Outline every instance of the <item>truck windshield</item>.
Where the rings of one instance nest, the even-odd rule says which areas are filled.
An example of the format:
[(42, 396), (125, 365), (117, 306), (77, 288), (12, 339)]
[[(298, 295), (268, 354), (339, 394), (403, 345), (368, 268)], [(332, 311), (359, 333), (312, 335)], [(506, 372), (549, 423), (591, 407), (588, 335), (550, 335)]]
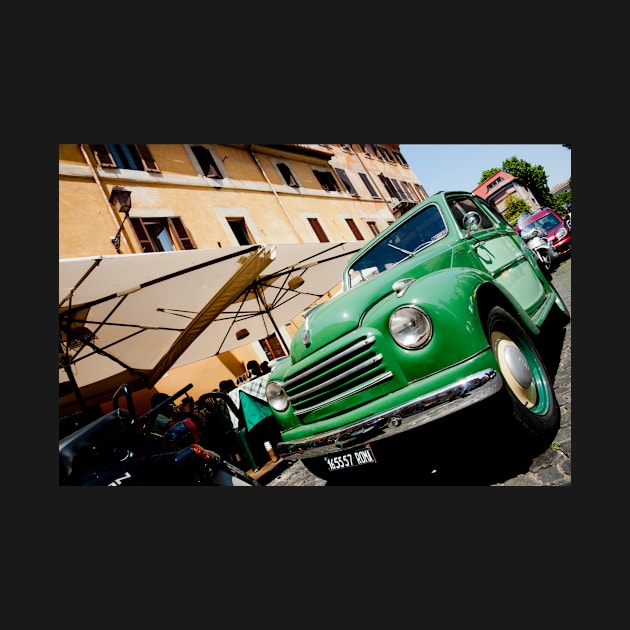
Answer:
[(441, 213), (436, 205), (430, 205), (421, 211), (416, 213), (406, 221), (401, 222), (396, 229), (390, 232), (383, 238), (379, 240), (354, 262), (348, 272), (347, 285), (350, 288), (386, 270), (445, 236), (447, 229)]

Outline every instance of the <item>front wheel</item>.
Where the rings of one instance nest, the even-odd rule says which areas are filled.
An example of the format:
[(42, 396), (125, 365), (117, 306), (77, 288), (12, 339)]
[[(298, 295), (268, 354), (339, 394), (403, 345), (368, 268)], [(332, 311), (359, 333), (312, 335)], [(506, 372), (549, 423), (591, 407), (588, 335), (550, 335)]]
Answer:
[(509, 411), (520, 427), (524, 428), (537, 447), (547, 447), (556, 435), (560, 424), (560, 409), (553, 388), (552, 382), (543, 360), (536, 347), (526, 331), (513, 316), (500, 306), (494, 306), (487, 316), (486, 330), (495, 358), (504, 381), (503, 396), (509, 404)]

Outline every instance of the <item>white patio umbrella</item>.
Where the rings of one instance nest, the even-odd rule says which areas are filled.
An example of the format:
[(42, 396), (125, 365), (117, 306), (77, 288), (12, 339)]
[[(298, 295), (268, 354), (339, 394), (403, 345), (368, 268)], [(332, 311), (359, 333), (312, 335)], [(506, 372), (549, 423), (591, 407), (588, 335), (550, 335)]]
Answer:
[(59, 260), (59, 410), (68, 413), (109, 398), (118, 386), (125, 383), (133, 390), (153, 386), (204, 330), (271, 262), (276, 255), (273, 246), (255, 245), (224, 248), (66, 259)]

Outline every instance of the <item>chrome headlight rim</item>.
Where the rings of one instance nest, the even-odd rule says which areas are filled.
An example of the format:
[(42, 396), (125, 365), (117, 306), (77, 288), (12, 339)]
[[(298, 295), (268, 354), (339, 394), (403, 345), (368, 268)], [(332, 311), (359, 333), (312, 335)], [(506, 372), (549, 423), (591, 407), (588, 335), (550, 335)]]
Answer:
[(433, 327), (431, 319), (426, 311), (417, 305), (411, 304), (399, 307), (389, 316), (388, 326), (391, 337), (397, 345), (405, 349), (412, 350), (417, 350), (425, 347), (429, 343), (433, 336)]
[(269, 380), (266, 385), (266, 394), (267, 402), (271, 408), (279, 412), (285, 411), (289, 405), (289, 399), (282, 383), (276, 380)]

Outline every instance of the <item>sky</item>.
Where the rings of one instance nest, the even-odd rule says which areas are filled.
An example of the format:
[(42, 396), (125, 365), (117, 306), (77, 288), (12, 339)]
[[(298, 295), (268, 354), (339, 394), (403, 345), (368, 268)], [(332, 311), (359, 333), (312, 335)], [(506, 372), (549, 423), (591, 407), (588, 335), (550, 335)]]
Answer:
[(470, 192), (477, 187), (483, 171), (495, 167), (500, 169), (504, 160), (514, 157), (525, 161), (534, 166), (541, 165), (548, 177), (547, 181), (549, 189), (571, 178), (571, 151), (560, 144), (400, 144), (400, 151), (429, 196), (441, 190), (461, 190)]

